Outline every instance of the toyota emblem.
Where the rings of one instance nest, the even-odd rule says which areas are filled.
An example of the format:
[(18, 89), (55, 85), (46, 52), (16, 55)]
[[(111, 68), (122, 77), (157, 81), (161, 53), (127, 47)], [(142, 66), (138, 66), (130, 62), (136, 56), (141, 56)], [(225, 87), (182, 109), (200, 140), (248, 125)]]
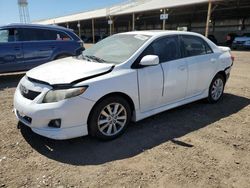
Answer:
[(21, 84), (20, 89), (24, 94), (28, 94), (29, 90), (25, 87), (22, 85)]

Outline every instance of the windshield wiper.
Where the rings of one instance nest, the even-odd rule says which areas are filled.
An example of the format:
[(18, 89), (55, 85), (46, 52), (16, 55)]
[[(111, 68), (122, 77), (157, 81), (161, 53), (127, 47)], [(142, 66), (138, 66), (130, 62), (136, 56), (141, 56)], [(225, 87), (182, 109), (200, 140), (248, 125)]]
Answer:
[(98, 57), (91, 55), (83, 55), (83, 57), (87, 57), (89, 59), (102, 63), (106, 62), (106, 61)]

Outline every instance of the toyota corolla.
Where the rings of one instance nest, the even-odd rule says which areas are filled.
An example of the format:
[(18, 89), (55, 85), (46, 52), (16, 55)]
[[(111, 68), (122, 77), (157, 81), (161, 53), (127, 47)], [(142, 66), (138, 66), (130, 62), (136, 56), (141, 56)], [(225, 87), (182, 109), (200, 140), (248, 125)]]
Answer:
[(54, 139), (68, 139), (89, 134), (101, 139), (114, 139), (125, 131), (130, 121), (137, 121), (172, 108), (205, 98), (211, 103), (215, 103), (222, 98), (225, 85), (230, 73), (233, 62), (233, 58), (228, 47), (217, 47), (213, 42), (199, 34), (189, 32), (171, 31), (140, 31), (117, 34), (105, 39), (86, 50), (80, 56), (61, 59), (42, 65), (27, 72), (18, 85), (14, 98), (14, 110), (19, 121), (28, 126), (36, 133)]

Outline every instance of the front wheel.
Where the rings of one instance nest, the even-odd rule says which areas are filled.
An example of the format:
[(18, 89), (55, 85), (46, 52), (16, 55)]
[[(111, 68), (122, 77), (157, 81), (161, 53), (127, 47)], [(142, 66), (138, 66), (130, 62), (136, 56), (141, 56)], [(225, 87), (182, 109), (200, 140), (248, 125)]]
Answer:
[(212, 81), (210, 86), (209, 91), (208, 101), (211, 103), (215, 103), (217, 102), (222, 98), (224, 90), (225, 82), (225, 81), (224, 77), (220, 74), (219, 74), (217, 75), (216, 75)]
[(110, 140), (115, 138), (122, 134), (125, 130), (131, 118), (131, 109), (128, 103), (124, 98), (120, 97), (108, 97), (103, 100), (96, 105), (92, 111), (89, 121), (89, 130), (91, 135), (104, 140)]

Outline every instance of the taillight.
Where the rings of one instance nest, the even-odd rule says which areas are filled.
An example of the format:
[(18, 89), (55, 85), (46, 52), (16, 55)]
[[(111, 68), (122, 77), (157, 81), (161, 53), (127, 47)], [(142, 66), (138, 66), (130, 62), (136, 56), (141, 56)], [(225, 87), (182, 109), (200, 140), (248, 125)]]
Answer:
[(84, 47), (84, 43), (82, 42), (81, 42), (81, 47), (85, 48)]
[(84, 48), (84, 42), (81, 40), (77, 42), (81, 43), (80, 44), (80, 46)]
[(232, 62), (234, 62), (235, 58), (231, 52), (230, 53)]

